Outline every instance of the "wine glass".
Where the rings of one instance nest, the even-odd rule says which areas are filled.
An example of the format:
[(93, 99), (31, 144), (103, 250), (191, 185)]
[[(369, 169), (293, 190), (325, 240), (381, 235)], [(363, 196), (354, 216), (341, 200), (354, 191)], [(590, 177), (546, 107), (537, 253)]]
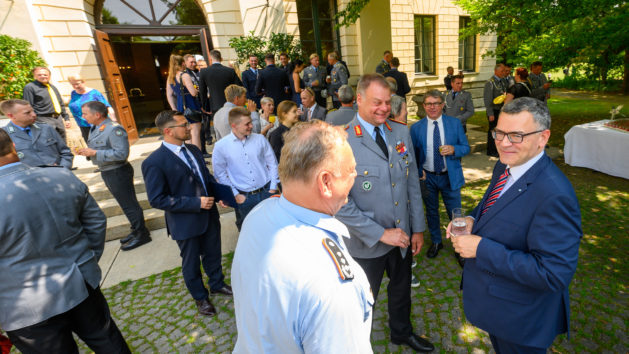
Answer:
[(467, 227), (467, 220), (466, 213), (465, 209), (461, 208), (454, 208), (452, 211), (452, 215), (451, 236), (458, 236), (468, 234)]

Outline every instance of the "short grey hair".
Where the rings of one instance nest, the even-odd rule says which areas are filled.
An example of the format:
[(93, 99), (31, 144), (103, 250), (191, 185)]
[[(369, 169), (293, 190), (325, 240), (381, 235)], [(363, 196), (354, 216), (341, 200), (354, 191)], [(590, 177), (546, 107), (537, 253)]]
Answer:
[(393, 95), (391, 98), (391, 114), (394, 116), (398, 116), (400, 113), (404, 104), (406, 104), (406, 100), (402, 97), (398, 95)]
[(442, 104), (444, 101), (443, 94), (438, 90), (434, 89), (434, 90), (427, 91), (424, 95), (422, 103), (426, 103), (425, 102), (428, 97), (439, 98)]
[(260, 100), (260, 104), (263, 105), (269, 103), (273, 103), (274, 105), (274, 101), (273, 98), (266, 96), (264, 97)]
[(506, 66), (502, 63), (497, 63), (494, 67), (494, 71), (495, 71), (499, 69), (504, 66)]
[(529, 97), (521, 97), (514, 100), (503, 106), (501, 112), (508, 114), (517, 114), (522, 112), (526, 112), (530, 113), (539, 129), (550, 129), (551, 125), (551, 117), (548, 108), (545, 103), (535, 98)]
[(390, 86), (386, 79), (381, 74), (375, 73), (369, 73), (371, 74), (366, 74), (360, 77), (359, 81), (357, 85), (357, 92), (362, 95), (364, 95), (369, 86), (373, 83), (382, 87), (390, 89)]
[(354, 92), (351, 86), (347, 85), (342, 85), (338, 90), (338, 96), (341, 103), (346, 103), (344, 104), (352, 103), (354, 100)]

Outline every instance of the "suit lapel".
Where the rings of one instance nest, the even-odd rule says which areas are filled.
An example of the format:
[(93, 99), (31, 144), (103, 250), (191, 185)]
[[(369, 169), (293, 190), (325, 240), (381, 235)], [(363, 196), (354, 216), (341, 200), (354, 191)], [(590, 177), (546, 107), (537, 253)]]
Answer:
[[(176, 164), (178, 164), (191, 176), (199, 183), (198, 177), (196, 176), (195, 175), (191, 168), (185, 163), (173, 152), (169, 149), (162, 145), (161, 148), (163, 151), (164, 155)], [(195, 158), (193, 157), (191, 156), (191, 158)]]
[[(423, 151), (423, 156), (426, 157), (427, 155), (427, 140), (428, 128), (427, 130), (428, 124), (428, 118), (425, 118), (420, 121), (420, 136), (419, 136), (421, 143), (421, 147)], [(422, 163), (425, 162), (424, 160)]]

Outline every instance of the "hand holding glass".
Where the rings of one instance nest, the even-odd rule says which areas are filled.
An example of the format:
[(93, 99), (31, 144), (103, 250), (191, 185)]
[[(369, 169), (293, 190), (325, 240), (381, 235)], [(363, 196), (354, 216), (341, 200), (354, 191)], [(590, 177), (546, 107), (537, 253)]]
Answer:
[(452, 211), (452, 215), (451, 236), (458, 236), (468, 234), (467, 227), (467, 218), (465, 213), (465, 209), (459, 208), (454, 208)]

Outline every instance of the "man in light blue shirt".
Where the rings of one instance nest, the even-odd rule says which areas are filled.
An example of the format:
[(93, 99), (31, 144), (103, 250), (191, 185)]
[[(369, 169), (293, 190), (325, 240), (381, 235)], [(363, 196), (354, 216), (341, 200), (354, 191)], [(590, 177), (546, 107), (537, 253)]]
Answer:
[(343, 239), (349, 236), (349, 230), (333, 216), (347, 201), (347, 196), (356, 176), (356, 164), (344, 131), (317, 120), (297, 125), (287, 133), (279, 170), (283, 187), (283, 196), (266, 200), (253, 210), (243, 225), (232, 266), (232, 278), (238, 337), (233, 353), (327, 353), (331, 352), (350, 353), (371, 353), (370, 335), (373, 299), (365, 273), (349, 254)]
[(276, 158), (269, 143), (263, 135), (252, 133), (253, 127), (250, 112), (243, 107), (235, 107), (229, 113), (228, 119), (232, 132), (216, 143), (213, 152), (213, 161), (214, 173), (219, 183), (231, 186), (233, 192), (238, 205), (236, 209), (236, 225), (239, 230), (245, 217), (253, 207), (276, 192), (279, 181)]

